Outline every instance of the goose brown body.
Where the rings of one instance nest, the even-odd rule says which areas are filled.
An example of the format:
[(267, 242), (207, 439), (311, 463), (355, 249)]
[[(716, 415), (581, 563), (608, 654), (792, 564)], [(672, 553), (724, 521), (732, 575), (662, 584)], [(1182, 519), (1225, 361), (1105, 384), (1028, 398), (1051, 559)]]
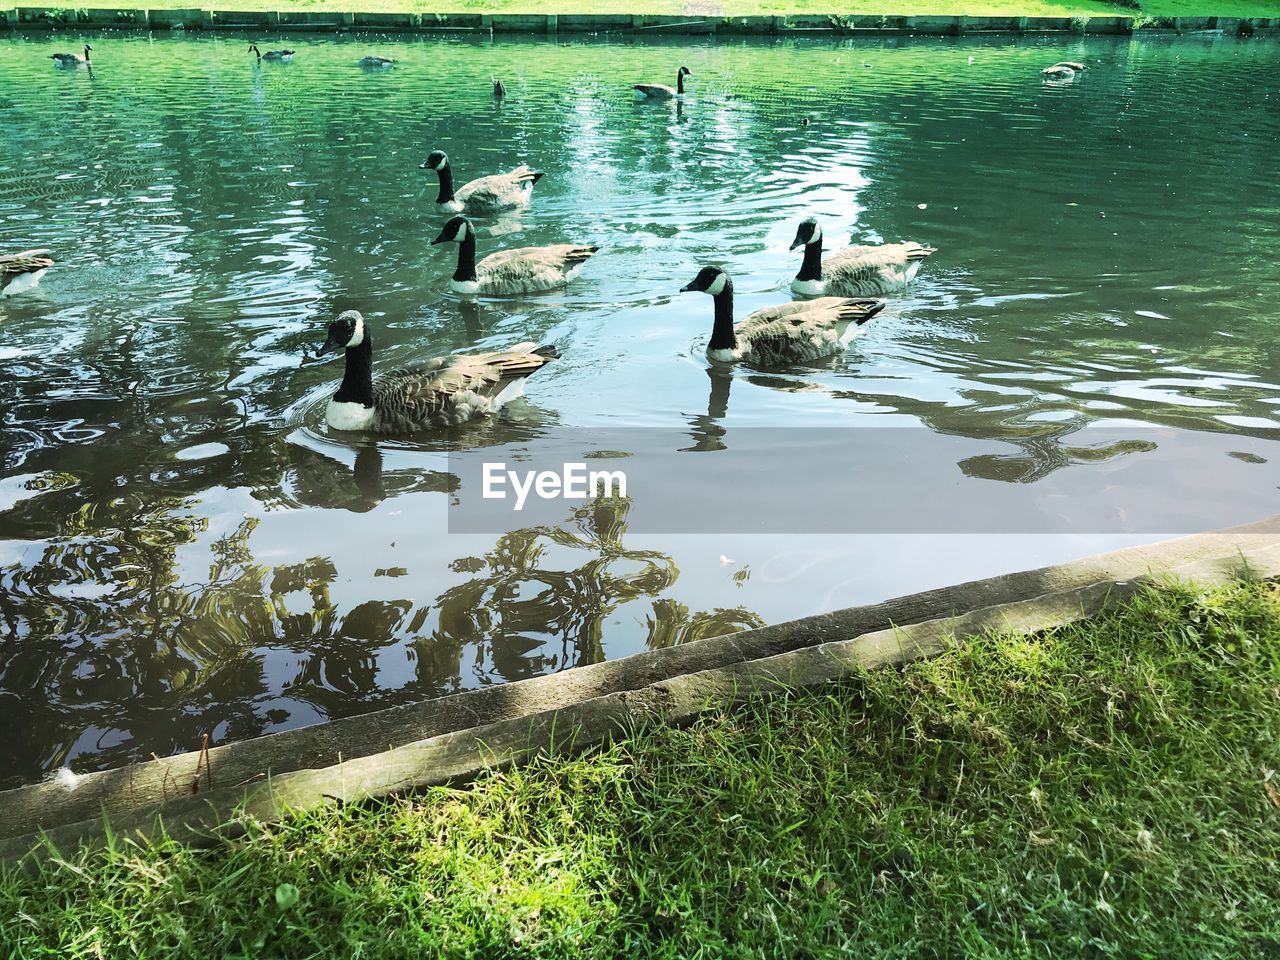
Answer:
[(524, 164), (508, 172), (476, 178), (455, 189), (449, 157), (443, 151), (435, 150), (419, 167), (433, 170), (438, 174), (440, 190), (435, 203), (442, 209), (474, 216), (495, 216), (529, 206), (532, 189), (544, 174)]
[(916, 242), (876, 245), (856, 245), (838, 250), (826, 257), (822, 258), (822, 231), (816, 220), (811, 217), (800, 223), (791, 249), (804, 246), (804, 258), (800, 269), (791, 285), (793, 292), (806, 296), (831, 296), (850, 297), (873, 296), (902, 290), (913, 280), (924, 260), (937, 250)]
[(326, 409), (326, 420), (333, 429), (400, 435), (434, 427), (456, 425), (496, 411), (523, 392), (523, 380), (559, 356), (554, 346), (520, 343), (507, 350), (439, 357), (373, 377), (372, 368), (372, 341), (368, 325), (358, 311), (346, 311), (329, 325), (329, 335), (319, 354), (344, 349), (346, 362), (343, 380)]
[(515, 294), (545, 291), (565, 285), (576, 277), (583, 264), (599, 250), (597, 246), (568, 243), (511, 249), (494, 253), (477, 262), (475, 258), (475, 229), (467, 218), (459, 216), (451, 219), (432, 243), (456, 242), (459, 246), (457, 267), (450, 281), (451, 288), (457, 292), (468, 294)]
[(786, 303), (754, 311), (737, 324), (733, 324), (733, 284), (726, 272), (708, 266), (682, 290), (704, 292), (714, 297), (715, 315), (712, 336), (705, 353), (713, 363), (744, 363), (758, 368), (808, 362), (842, 352), (867, 322), (884, 308), (884, 302), (876, 299), (853, 299), (834, 297)]

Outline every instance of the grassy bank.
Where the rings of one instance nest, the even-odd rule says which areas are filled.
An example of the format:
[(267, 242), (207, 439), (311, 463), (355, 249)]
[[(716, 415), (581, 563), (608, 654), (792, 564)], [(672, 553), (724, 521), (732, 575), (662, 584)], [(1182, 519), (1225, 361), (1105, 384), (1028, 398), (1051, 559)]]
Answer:
[[(1280, 17), (1280, 0), (1145, 0), (1140, 11), (1098, 0), (893, 0), (739, 0), (523, 0), (277, 0), (208, 0), (150, 0), (136, 6), (157, 9), (200, 8), (220, 10), (273, 10), (307, 12), (337, 11), (341, 12), (535, 14), (617, 14), (684, 15), (716, 17), (799, 14), (880, 15), (905, 16), (1088, 17), (1143, 16), (1156, 17)], [(72, 8), (121, 8), (110, 0), (80, 0)]]
[(547, 759), (458, 790), (438, 789), (414, 799), (251, 828), (247, 837), (204, 852), (164, 843), (66, 859), (33, 878), (10, 872), (0, 878), (0, 939), (16, 957), (681, 957), (1124, 956), (1280, 956), (1280, 864), (1280, 591), (1253, 583), (1204, 592), (1183, 586), (1146, 594), (1115, 616), (1045, 635), (977, 637), (932, 662), (871, 674), (843, 687), (706, 717), (690, 729), (648, 729), (587, 757)]

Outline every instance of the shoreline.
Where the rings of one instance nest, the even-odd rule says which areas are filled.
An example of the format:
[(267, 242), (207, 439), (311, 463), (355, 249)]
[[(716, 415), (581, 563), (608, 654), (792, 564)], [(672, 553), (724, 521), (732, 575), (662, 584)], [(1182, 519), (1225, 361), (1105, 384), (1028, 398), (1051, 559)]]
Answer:
[(276, 10), (20, 7), (0, 10), (0, 25), (11, 30), (160, 30), (313, 32), (378, 31), (402, 33), (505, 33), (553, 35), (560, 33), (647, 33), (663, 35), (790, 36), (838, 37), (903, 35), (950, 36), (976, 34), (1177, 35), (1187, 34), (1235, 36), (1280, 35), (1280, 17), (1245, 17), (1205, 16), (1151, 17), (1136, 11), (1132, 15), (1059, 17), (997, 16), (920, 16), (801, 14), (747, 16), (622, 14), (578, 14), (365, 12)]
[(1279, 514), (1247, 525), (1104, 553), (1063, 564), (991, 577), (626, 657), (492, 687), (485, 687), (186, 753), (0, 791), (6, 819), (0, 826), (0, 862), (39, 858), (43, 840), (62, 848), (101, 845), (111, 832), (201, 842), (246, 814), (264, 821), (332, 805), (395, 796), (437, 785), (466, 783), (490, 770), (515, 766), (547, 750), (579, 752), (610, 741), (618, 730), (649, 721), (686, 726), (715, 703), (731, 704), (788, 690), (817, 689), (882, 666), (893, 668), (938, 655), (957, 637), (1009, 631), (1030, 634), (1102, 616), (1146, 588), (1171, 578), (1211, 585), (1246, 579), (1280, 579), (1280, 518)]

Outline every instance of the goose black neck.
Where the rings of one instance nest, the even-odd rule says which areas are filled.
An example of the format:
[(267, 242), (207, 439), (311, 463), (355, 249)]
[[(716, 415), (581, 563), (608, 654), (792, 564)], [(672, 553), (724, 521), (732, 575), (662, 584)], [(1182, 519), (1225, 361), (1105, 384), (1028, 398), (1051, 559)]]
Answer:
[(457, 281), (473, 281), (477, 279), (475, 255), (475, 237), (469, 230), (468, 235), (459, 242), (458, 266), (452, 278)]
[(684, 75), (683, 71), (679, 71), (677, 77), (677, 94), (684, 94), (685, 90), (684, 85)]
[(345, 369), (343, 379), (333, 399), (338, 402), (351, 402), (370, 407), (374, 405), (372, 374), (372, 347), (370, 333), (366, 328), (362, 342), (358, 346), (346, 348)]
[(447, 163), (437, 169), (440, 190), (436, 203), (441, 204), (448, 203), (454, 199), (454, 193), (451, 169)]
[(732, 281), (727, 281), (723, 289), (713, 297), (714, 305), (714, 323), (709, 348), (714, 350), (725, 349), (736, 349), (737, 343), (733, 320), (733, 288)]
[(806, 245), (804, 249), (804, 255), (801, 268), (795, 279), (804, 281), (809, 280), (816, 281), (821, 279), (821, 263), (822, 243), (820, 239), (815, 242)]

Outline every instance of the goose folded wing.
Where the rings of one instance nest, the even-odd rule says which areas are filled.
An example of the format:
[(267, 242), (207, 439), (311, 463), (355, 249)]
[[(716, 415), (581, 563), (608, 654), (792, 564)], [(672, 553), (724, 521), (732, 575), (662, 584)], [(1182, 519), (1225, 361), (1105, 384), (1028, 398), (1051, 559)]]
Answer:
[(14, 254), (0, 255), (0, 275), (10, 277), (45, 269), (53, 265), (54, 261), (46, 255), (47, 251), (43, 250), (32, 250)]

